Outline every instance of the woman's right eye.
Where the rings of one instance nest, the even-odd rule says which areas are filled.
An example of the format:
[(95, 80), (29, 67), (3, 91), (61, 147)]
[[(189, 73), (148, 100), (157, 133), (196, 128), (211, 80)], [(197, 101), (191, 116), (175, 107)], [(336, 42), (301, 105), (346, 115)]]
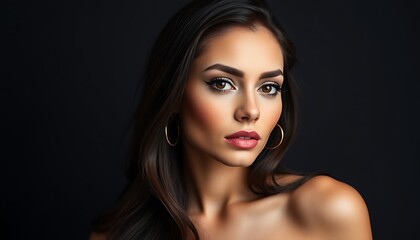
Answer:
[(223, 92), (232, 90), (236, 90), (235, 86), (234, 88), (234, 83), (229, 78), (224, 78), (220, 77), (216, 78), (215, 78), (205, 83), (213, 89), (219, 91), (219, 92)]

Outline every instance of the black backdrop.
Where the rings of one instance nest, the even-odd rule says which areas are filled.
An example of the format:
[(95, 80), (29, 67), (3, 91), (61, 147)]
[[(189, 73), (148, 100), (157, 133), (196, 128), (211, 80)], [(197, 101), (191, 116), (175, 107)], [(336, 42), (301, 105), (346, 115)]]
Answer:
[[(186, 1), (62, 1), (43, 1), (30, 2), (12, 1), (1, 3), (2, 34), (1, 103), (0, 234), (0, 239), (87, 239), (90, 221), (115, 200), (124, 186), (123, 163), (126, 157), (130, 118), (135, 108), (137, 83), (151, 45), (164, 24)], [(360, 190), (368, 205), (375, 239), (413, 239), (419, 228), (419, 197), (414, 195), (419, 189), (417, 175), (419, 171), (418, 137), (419, 63), (419, 17), (420, 5), (418, 1), (368, 1), (364, 0), (346, 1), (327, 0), (319, 1), (275, 1), (270, 2), (274, 12), (297, 47), (299, 61), (294, 72), (302, 90), (300, 131), (296, 143), (284, 160), (286, 165), (296, 170), (307, 171), (324, 171)]]

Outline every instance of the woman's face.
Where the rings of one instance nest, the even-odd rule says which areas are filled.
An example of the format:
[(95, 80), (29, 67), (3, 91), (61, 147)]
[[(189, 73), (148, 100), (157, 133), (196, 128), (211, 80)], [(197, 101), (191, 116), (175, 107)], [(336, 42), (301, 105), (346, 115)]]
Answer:
[(280, 90), (283, 83), (283, 60), (281, 47), (270, 31), (264, 27), (258, 26), (255, 31), (242, 27), (233, 27), (211, 39), (207, 42), (202, 53), (193, 62), (186, 85), (183, 101), (180, 111), (180, 116), (183, 141), (187, 155), (197, 161), (206, 157), (230, 166), (249, 166), (262, 151), (269, 138), (271, 132), (275, 127), (280, 117), (282, 109), (282, 103)]

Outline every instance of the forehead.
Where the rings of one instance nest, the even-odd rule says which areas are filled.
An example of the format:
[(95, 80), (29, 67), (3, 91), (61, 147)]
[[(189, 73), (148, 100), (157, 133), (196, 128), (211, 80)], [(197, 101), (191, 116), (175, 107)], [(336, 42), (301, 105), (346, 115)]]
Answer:
[(228, 28), (221, 32), (208, 38), (205, 42), (202, 50), (199, 56), (195, 59), (194, 64), (200, 64), (204, 65), (214, 63), (219, 63), (231, 65), (244, 70), (251, 68), (268, 70), (277, 69), (283, 69), (283, 60), (282, 49), (275, 36), (267, 28), (257, 24), (256, 27), (252, 29), (247, 27), (236, 26)]

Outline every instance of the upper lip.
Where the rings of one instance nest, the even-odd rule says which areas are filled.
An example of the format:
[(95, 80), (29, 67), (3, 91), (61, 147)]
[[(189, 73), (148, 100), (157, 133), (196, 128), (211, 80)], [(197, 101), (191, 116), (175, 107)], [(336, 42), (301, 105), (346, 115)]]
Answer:
[(254, 139), (259, 140), (260, 138), (260, 137), (257, 132), (253, 131), (239, 131), (225, 137), (226, 138), (239, 138), (241, 137)]

